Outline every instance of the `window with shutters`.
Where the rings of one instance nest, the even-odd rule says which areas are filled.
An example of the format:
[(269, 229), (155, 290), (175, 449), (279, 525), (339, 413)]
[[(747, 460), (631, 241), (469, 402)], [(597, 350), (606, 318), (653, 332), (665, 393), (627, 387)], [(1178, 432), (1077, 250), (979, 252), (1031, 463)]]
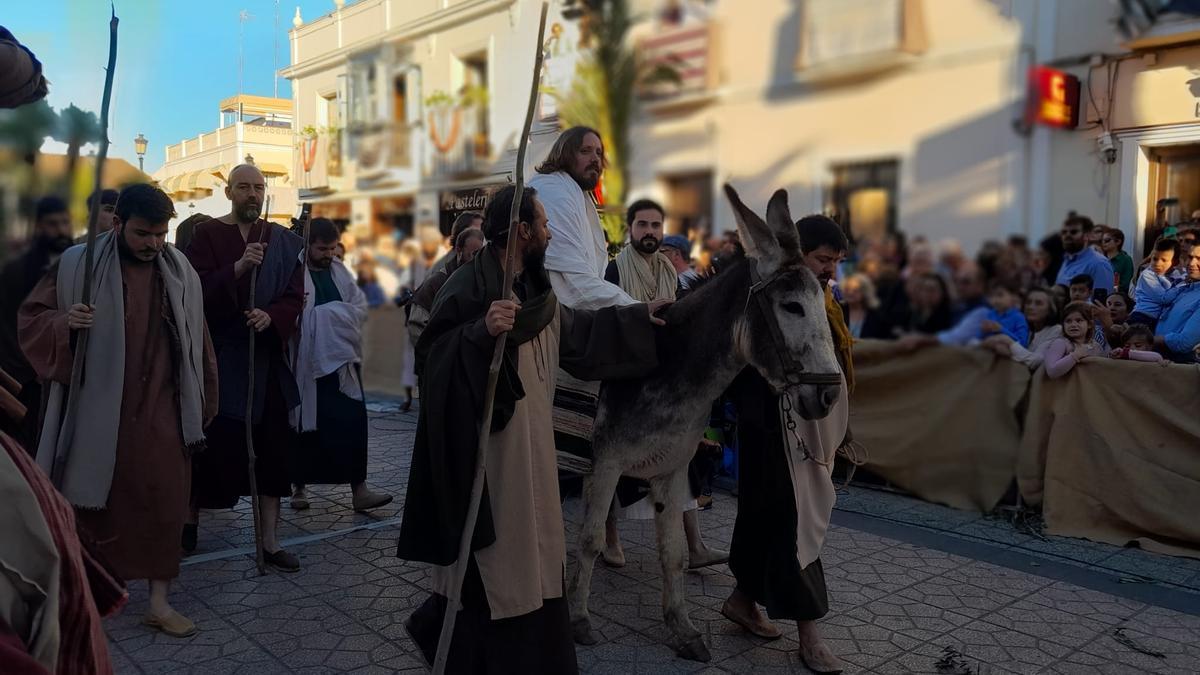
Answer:
[(860, 63), (871, 63), (901, 55), (921, 53), (926, 47), (921, 0), (807, 0), (803, 6), (801, 41), (797, 66), (801, 69), (815, 69), (845, 67)]

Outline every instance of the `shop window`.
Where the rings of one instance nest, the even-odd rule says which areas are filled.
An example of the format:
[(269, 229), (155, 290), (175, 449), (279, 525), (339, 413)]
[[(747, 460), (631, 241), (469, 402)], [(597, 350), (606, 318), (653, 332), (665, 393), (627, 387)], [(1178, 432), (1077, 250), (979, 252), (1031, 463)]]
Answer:
[(696, 173), (664, 177), (662, 181), (665, 188), (665, 205), (666, 212), (665, 231), (669, 234), (678, 234), (689, 235), (694, 229), (705, 235), (711, 230), (713, 202), (712, 200), (713, 176), (711, 172), (705, 171)]
[(899, 162), (895, 160), (837, 164), (832, 166), (833, 182), (827, 196), (826, 210), (843, 228), (852, 240), (857, 241), (867, 238), (879, 237), (897, 230), (898, 180)]

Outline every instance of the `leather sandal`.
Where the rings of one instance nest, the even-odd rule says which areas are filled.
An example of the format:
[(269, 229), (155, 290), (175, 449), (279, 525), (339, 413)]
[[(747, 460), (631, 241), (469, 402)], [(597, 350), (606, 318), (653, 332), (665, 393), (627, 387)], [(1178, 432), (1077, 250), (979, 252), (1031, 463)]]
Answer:
[(357, 496), (352, 499), (353, 506), (353, 510), (357, 512), (363, 512), (378, 508), (387, 505), (393, 501), (393, 497), (388, 494), (367, 491), (360, 500)]
[(169, 614), (163, 617), (159, 617), (148, 614), (144, 616), (142, 624), (156, 629), (169, 636), (179, 638), (189, 637), (197, 632), (196, 624), (173, 609)]
[(782, 637), (783, 633), (775, 625), (764, 619), (764, 623), (758, 623), (747, 617), (741, 615), (732, 609), (727, 600), (722, 607), (721, 612), (724, 617), (756, 636), (768, 640), (776, 640)]

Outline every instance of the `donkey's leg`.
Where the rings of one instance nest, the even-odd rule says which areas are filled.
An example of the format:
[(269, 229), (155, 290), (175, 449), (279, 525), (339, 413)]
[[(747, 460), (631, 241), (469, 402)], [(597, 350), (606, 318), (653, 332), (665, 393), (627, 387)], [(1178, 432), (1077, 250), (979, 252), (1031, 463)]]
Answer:
[(577, 643), (587, 645), (596, 644), (597, 640), (591, 629), (588, 607), (591, 580), (595, 561), (605, 545), (605, 523), (620, 474), (619, 467), (597, 463), (593, 468), (593, 473), (584, 480), (582, 499), (584, 509), (583, 522), (579, 531), (579, 550), (577, 564), (568, 586), (568, 600), (574, 638)]
[(684, 571), (687, 563), (683, 529), (680, 512), (687, 486), (686, 468), (681, 468), (672, 473), (651, 480), (651, 496), (654, 501), (657, 541), (662, 569), (663, 602), (665, 623), (675, 643), (674, 647), (681, 657), (696, 661), (707, 662), (712, 658), (699, 632), (690, 621), (686, 606)]

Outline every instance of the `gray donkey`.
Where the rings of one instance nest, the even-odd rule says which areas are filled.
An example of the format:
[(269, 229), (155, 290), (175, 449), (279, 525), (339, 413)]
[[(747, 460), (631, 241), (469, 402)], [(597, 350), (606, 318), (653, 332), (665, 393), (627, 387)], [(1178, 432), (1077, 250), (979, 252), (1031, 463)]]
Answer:
[(584, 520), (579, 535), (578, 563), (567, 590), (574, 637), (579, 644), (596, 644), (587, 608), (594, 562), (604, 543), (604, 523), (620, 475), (648, 480), (655, 509), (657, 543), (662, 567), (664, 616), (674, 650), (684, 658), (707, 662), (712, 657), (686, 611), (683, 576), (687, 560), (680, 515), (687, 488), (686, 469), (700, 439), (713, 403), (747, 364), (757, 370), (778, 394), (788, 393), (797, 412), (807, 419), (826, 417), (839, 394), (839, 370), (826, 317), (824, 292), (816, 277), (803, 265), (798, 233), (789, 213), (786, 191), (777, 191), (769, 201), (766, 222), (743, 204), (734, 188), (725, 186), (748, 257), (723, 271), (667, 310), (667, 325), (658, 335), (660, 368), (644, 379), (608, 382), (601, 394), (593, 437), (593, 466), (583, 488)]

